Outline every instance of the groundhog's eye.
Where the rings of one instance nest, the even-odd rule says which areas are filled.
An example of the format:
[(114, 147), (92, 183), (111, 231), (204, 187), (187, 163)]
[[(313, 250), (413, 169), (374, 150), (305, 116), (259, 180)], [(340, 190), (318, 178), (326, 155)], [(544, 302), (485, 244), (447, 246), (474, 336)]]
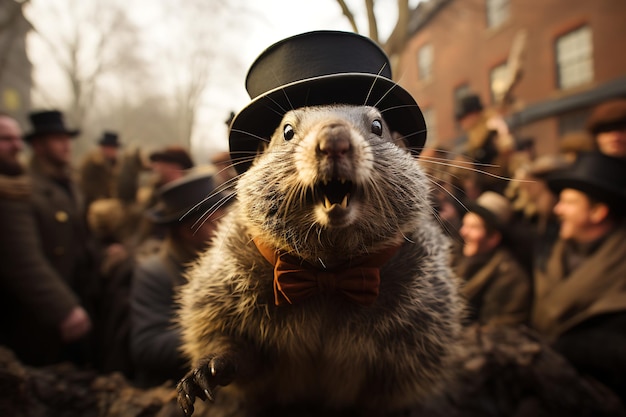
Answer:
[(284, 139), (288, 141), (290, 140), (294, 137), (295, 133), (293, 127), (289, 124), (285, 124), (283, 131)]
[(371, 132), (379, 136), (382, 136), (383, 130), (382, 124), (381, 120), (377, 119), (376, 119), (372, 121), (371, 128)]

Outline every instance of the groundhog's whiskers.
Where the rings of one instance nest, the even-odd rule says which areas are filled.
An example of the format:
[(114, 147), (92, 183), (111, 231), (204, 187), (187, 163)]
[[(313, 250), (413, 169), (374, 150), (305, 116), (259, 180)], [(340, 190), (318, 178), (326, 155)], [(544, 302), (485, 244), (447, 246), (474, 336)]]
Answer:
[[(374, 79), (367, 94), (365, 101), (362, 105), (368, 105), (369, 100), (377, 79)], [(379, 70), (377, 75), (380, 76), (388, 64), (384, 64)], [(372, 106), (377, 107), (377, 105), (384, 97), (384, 95)]]

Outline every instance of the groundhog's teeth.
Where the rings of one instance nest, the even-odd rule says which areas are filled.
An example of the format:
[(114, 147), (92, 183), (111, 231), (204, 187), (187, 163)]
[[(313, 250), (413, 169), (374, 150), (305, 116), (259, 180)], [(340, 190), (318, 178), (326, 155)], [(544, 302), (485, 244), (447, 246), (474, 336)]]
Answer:
[[(346, 194), (343, 198), (340, 204), (340, 208), (346, 209), (348, 205), (349, 199), (350, 194)], [(334, 204), (330, 202), (330, 200), (325, 195), (323, 204), (326, 209), (331, 209)]]

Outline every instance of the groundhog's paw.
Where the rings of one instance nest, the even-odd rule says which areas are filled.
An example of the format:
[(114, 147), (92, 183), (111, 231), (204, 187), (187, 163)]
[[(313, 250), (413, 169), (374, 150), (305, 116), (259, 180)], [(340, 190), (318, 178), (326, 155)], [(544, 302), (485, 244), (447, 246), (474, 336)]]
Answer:
[(177, 400), (179, 405), (183, 410), (186, 416), (191, 416), (194, 410), (193, 404), (196, 397), (205, 400), (214, 401), (216, 391), (218, 387), (228, 385), (233, 379), (236, 371), (236, 367), (231, 359), (225, 356), (213, 355), (202, 361), (198, 367), (189, 371), (177, 385), (178, 398)]

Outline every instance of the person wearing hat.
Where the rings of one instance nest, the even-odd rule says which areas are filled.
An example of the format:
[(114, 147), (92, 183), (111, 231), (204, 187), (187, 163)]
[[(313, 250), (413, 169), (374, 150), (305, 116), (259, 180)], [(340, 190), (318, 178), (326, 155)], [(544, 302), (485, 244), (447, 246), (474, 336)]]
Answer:
[(560, 223), (559, 237), (553, 247), (544, 269), (537, 269), (534, 274), (535, 290), (531, 326), (541, 334), (582, 373), (590, 375), (614, 390), (626, 402), (626, 295), (626, 163), (623, 159), (611, 157), (600, 152), (581, 153), (572, 166), (554, 173), (546, 177), (549, 187), (560, 197), (554, 209)]
[(515, 142), (504, 119), (497, 113), (484, 107), (479, 96), (474, 93), (469, 93), (459, 99), (455, 105), (455, 117), (466, 138), (466, 147), (464, 154), (470, 158), (476, 169), (488, 173), (479, 175), (479, 186), (482, 191), (490, 190), (503, 193), (508, 181), (502, 177), (506, 178), (510, 177), (509, 167), (509, 160), (515, 148)]
[(16, 159), (21, 150), (21, 129), (15, 120), (7, 116), (0, 116), (0, 141), (10, 140), (14, 144), (10, 153), (13, 159), (12, 172), (5, 171), (14, 180), (28, 179), (29, 187), (24, 188), (21, 195), (15, 193), (19, 188), (14, 187), (13, 197), (0, 199), (0, 217), (2, 234), (0, 256), (2, 288), (0, 292), (0, 343), (10, 346), (23, 363), (35, 366), (49, 365), (69, 359), (81, 365), (90, 353), (84, 349), (87, 336), (92, 328), (91, 312), (84, 289), (89, 285), (88, 255), (84, 249), (87, 243), (79, 194), (69, 176), (69, 141), (79, 132), (65, 128), (60, 111), (31, 112), (30, 119), (34, 129), (23, 137), (33, 150), (33, 159), (25, 171)]
[(119, 136), (116, 132), (108, 131), (104, 131), (97, 142), (98, 148), (86, 155), (81, 164), (79, 171), (79, 178), (82, 191), (85, 197), (85, 203), (87, 207), (94, 201), (98, 199), (111, 198), (115, 196), (116, 188), (116, 180), (119, 166), (118, 161), (118, 152), (121, 145), (119, 141)]
[(221, 192), (215, 180), (215, 170), (197, 170), (180, 179), (171, 182), (159, 189), (157, 204), (147, 211), (147, 216), (152, 222), (166, 227), (166, 236), (160, 247), (158, 252), (138, 262), (133, 273), (133, 280), (130, 298), (131, 312), (131, 328), (130, 343), (137, 386), (147, 387), (159, 385), (169, 379), (176, 381), (185, 374), (187, 362), (178, 350), (180, 343), (179, 329), (173, 325), (175, 310), (174, 299), (177, 287), (184, 283), (184, 273), (189, 264), (195, 260), (202, 250), (207, 248), (216, 229), (217, 222), (224, 214), (231, 199), (229, 194)]
[[(170, 145), (162, 149), (152, 152), (148, 157), (150, 163), (149, 166), (152, 174), (148, 185), (139, 189), (139, 194), (140, 204), (146, 209), (155, 205), (158, 199), (158, 190), (166, 184), (184, 177), (195, 165), (187, 149), (181, 146), (175, 145)], [(150, 221), (145, 217), (140, 220), (136, 241), (139, 256), (153, 252), (163, 239), (164, 229), (162, 225)]]
[(190, 170), (195, 165), (188, 151), (183, 147), (175, 145), (170, 145), (161, 150), (153, 152), (148, 156), (151, 163), (151, 168), (155, 175), (155, 188), (160, 187), (171, 181), (178, 179), (185, 175), (185, 171)]
[(602, 153), (619, 158), (626, 159), (626, 99), (620, 98), (606, 101), (595, 107), (587, 121), (587, 129), (594, 137), (598, 148)]
[(469, 309), (468, 324), (475, 323), (493, 325), (514, 325), (527, 323), (530, 310), (531, 293), (531, 280), (525, 269), (512, 253), (510, 227), (509, 223), (513, 213), (510, 201), (502, 195), (492, 191), (486, 191), (475, 200), (465, 204), (467, 211), (463, 217), (460, 234), (464, 242), (461, 257), (455, 266), (456, 273), (464, 282), (460, 291), (468, 301)]

